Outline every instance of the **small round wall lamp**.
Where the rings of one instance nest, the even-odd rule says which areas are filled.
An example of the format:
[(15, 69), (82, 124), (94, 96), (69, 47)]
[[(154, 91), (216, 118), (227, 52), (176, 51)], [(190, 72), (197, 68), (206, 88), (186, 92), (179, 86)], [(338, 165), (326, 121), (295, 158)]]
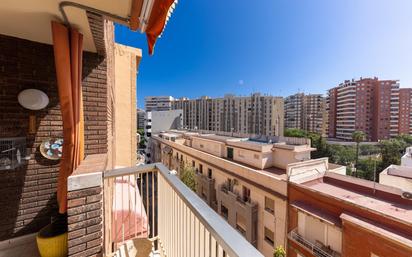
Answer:
[(49, 99), (47, 95), (42, 91), (35, 89), (27, 89), (22, 91), (21, 91), (18, 96), (18, 101), (20, 105), (27, 109), (32, 110), (40, 110), (44, 108), (48, 105), (49, 101)]

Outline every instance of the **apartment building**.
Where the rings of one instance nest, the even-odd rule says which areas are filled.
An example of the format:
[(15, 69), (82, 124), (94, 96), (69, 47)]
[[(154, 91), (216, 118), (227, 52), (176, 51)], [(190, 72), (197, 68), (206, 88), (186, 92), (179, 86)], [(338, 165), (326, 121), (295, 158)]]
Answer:
[(338, 86), (329, 90), (327, 103), (328, 109), (328, 136), (332, 138), (336, 138), (344, 140), (350, 140), (353, 132), (359, 130), (365, 132), (368, 141), (374, 141), (389, 138), (398, 135), (399, 99), (399, 82), (395, 80), (380, 80), (376, 78), (362, 78), (359, 80), (348, 80), (342, 83)]
[(172, 96), (149, 96), (145, 97), (145, 110), (146, 112), (151, 111), (167, 111), (172, 109), (172, 103), (174, 99)]
[(303, 93), (299, 93), (292, 95), (285, 98), (285, 128), (296, 128), (311, 132), (315, 132), (324, 135), (326, 132), (326, 99), (320, 94), (312, 94), (306, 95)]
[(412, 134), (412, 89), (410, 88), (400, 88), (399, 91), (399, 125), (398, 123), (399, 129), (399, 134)]
[[(288, 190), (288, 256), (295, 257), (324, 257), (347, 256), (372, 257), (394, 256), (401, 257), (411, 256), (412, 250), (412, 211), (410, 207), (412, 200), (404, 197), (401, 190), (352, 177), (328, 172), (290, 179)], [(312, 170), (306, 164), (301, 172)]]
[(143, 109), (139, 109), (138, 107), (137, 112), (137, 129), (144, 129), (144, 126), (146, 113)]
[[(232, 133), (214, 134), (201, 134), (194, 132), (174, 130), (152, 136), (150, 151), (153, 157), (152, 162), (161, 162), (171, 170), (176, 170), (179, 175), (184, 166), (193, 168), (196, 172), (196, 192), (203, 200), (217, 212), (233, 227), (237, 230), (265, 256), (272, 257), (274, 248), (278, 246), (286, 246), (286, 232), (287, 184), (288, 170), (291, 163), (317, 162), (318, 170), (329, 169), (328, 159), (310, 160), (310, 152), (314, 150), (306, 139), (272, 137), (262, 138), (245, 138), (228, 136)], [(337, 172), (345, 172), (342, 168), (329, 166)]]
[(222, 98), (211, 98), (206, 96), (196, 99), (191, 100), (187, 98), (175, 99), (172, 104), (172, 109), (183, 109), (184, 127), (190, 129), (197, 129), (214, 131), (235, 132), (266, 135), (269, 136), (279, 136), (283, 135), (284, 127), (284, 102), (282, 97), (266, 96), (258, 94), (252, 94), (251, 96), (245, 97), (230, 95), (226, 95)]
[[(151, 138), (153, 134), (173, 129), (182, 129), (183, 125), (182, 110), (170, 110), (168, 111), (152, 111), (146, 112), (145, 121), (144, 132), (144, 136), (147, 143), (145, 152), (147, 161), (151, 159), (151, 152), (147, 149), (150, 144)], [(152, 161), (147, 163), (153, 163)]]

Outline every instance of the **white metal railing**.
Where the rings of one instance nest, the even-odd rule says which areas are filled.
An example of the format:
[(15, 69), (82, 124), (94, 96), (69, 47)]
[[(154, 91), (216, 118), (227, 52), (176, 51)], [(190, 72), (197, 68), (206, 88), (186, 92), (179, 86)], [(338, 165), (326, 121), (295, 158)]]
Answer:
[(321, 257), (337, 257), (341, 255), (335, 251), (322, 249), (324, 247), (321, 245), (319, 245), (308, 240), (299, 234), (298, 234), (296, 230), (297, 229), (293, 230), (289, 233), (289, 238), (307, 249), (312, 252), (314, 256)]
[[(104, 175), (105, 184), (105, 212), (108, 216), (105, 220), (105, 242), (113, 247), (109, 251), (115, 251), (118, 245), (129, 238), (140, 237), (149, 237), (153, 242), (153, 250), (162, 256), (173, 257), (213, 257), (234, 256), (263, 257), (254, 247), (192, 191), (187, 187), (161, 163), (144, 165), (107, 171)], [(122, 191), (124, 195), (119, 196), (119, 190), (115, 188), (119, 181), (126, 181), (132, 189), (139, 189), (127, 195)], [(133, 218), (119, 221), (119, 216), (113, 207), (120, 198), (124, 206), (122, 208), (127, 217)], [(124, 204), (124, 197), (128, 198), (129, 204)], [(146, 215), (133, 215), (133, 213), (138, 213)], [(140, 197), (141, 201), (134, 198)]]

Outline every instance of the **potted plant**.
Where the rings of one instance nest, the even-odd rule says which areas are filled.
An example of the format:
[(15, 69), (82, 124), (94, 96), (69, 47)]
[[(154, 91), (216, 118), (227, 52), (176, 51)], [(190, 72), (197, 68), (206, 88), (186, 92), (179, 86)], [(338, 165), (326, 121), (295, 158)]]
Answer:
[(274, 251), (274, 255), (272, 256), (277, 257), (284, 257), (286, 256), (286, 252), (284, 248), (282, 246), (278, 246)]
[(68, 237), (67, 228), (67, 214), (59, 214), (54, 221), (39, 231), (37, 235), (37, 244), (39, 252), (42, 257), (62, 257), (67, 256), (68, 247), (67, 242), (67, 235)]

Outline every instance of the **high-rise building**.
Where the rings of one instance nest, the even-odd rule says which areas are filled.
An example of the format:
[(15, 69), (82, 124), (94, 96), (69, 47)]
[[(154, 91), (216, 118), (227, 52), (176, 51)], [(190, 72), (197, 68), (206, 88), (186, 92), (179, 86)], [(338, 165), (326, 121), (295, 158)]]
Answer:
[(296, 128), (316, 133), (325, 134), (326, 126), (326, 120), (325, 111), (326, 101), (324, 97), (320, 94), (312, 94), (306, 95), (303, 93), (298, 93), (285, 98), (285, 128)]
[(412, 134), (412, 89), (410, 88), (403, 88), (399, 89), (399, 134)]
[(292, 95), (285, 98), (284, 108), (285, 112), (285, 128), (296, 128), (303, 129), (302, 114), (303, 110), (303, 103), (304, 93), (299, 93)]
[(376, 78), (362, 78), (359, 80), (348, 80), (342, 83), (338, 86), (329, 90), (327, 103), (328, 115), (328, 137), (346, 140), (351, 140), (353, 131), (362, 131), (366, 134), (367, 140), (374, 141), (385, 139), (398, 135), (399, 99), (399, 82), (395, 80), (380, 80)]
[(137, 112), (137, 129), (144, 129), (145, 119), (146, 112), (142, 109), (139, 109), (138, 107)]
[(145, 110), (146, 112), (151, 111), (166, 111), (171, 110), (172, 103), (174, 99), (172, 96), (149, 96), (145, 97)]
[(182, 109), (184, 118), (184, 127), (191, 129), (195, 129), (217, 131), (235, 132), (275, 136), (283, 135), (284, 125), (284, 102), (282, 97), (268, 96), (264, 96), (257, 93), (247, 97), (243, 97), (231, 95), (226, 95), (222, 98), (210, 98), (205, 96), (200, 98), (191, 100), (187, 98), (175, 99), (172, 104), (172, 109)]

